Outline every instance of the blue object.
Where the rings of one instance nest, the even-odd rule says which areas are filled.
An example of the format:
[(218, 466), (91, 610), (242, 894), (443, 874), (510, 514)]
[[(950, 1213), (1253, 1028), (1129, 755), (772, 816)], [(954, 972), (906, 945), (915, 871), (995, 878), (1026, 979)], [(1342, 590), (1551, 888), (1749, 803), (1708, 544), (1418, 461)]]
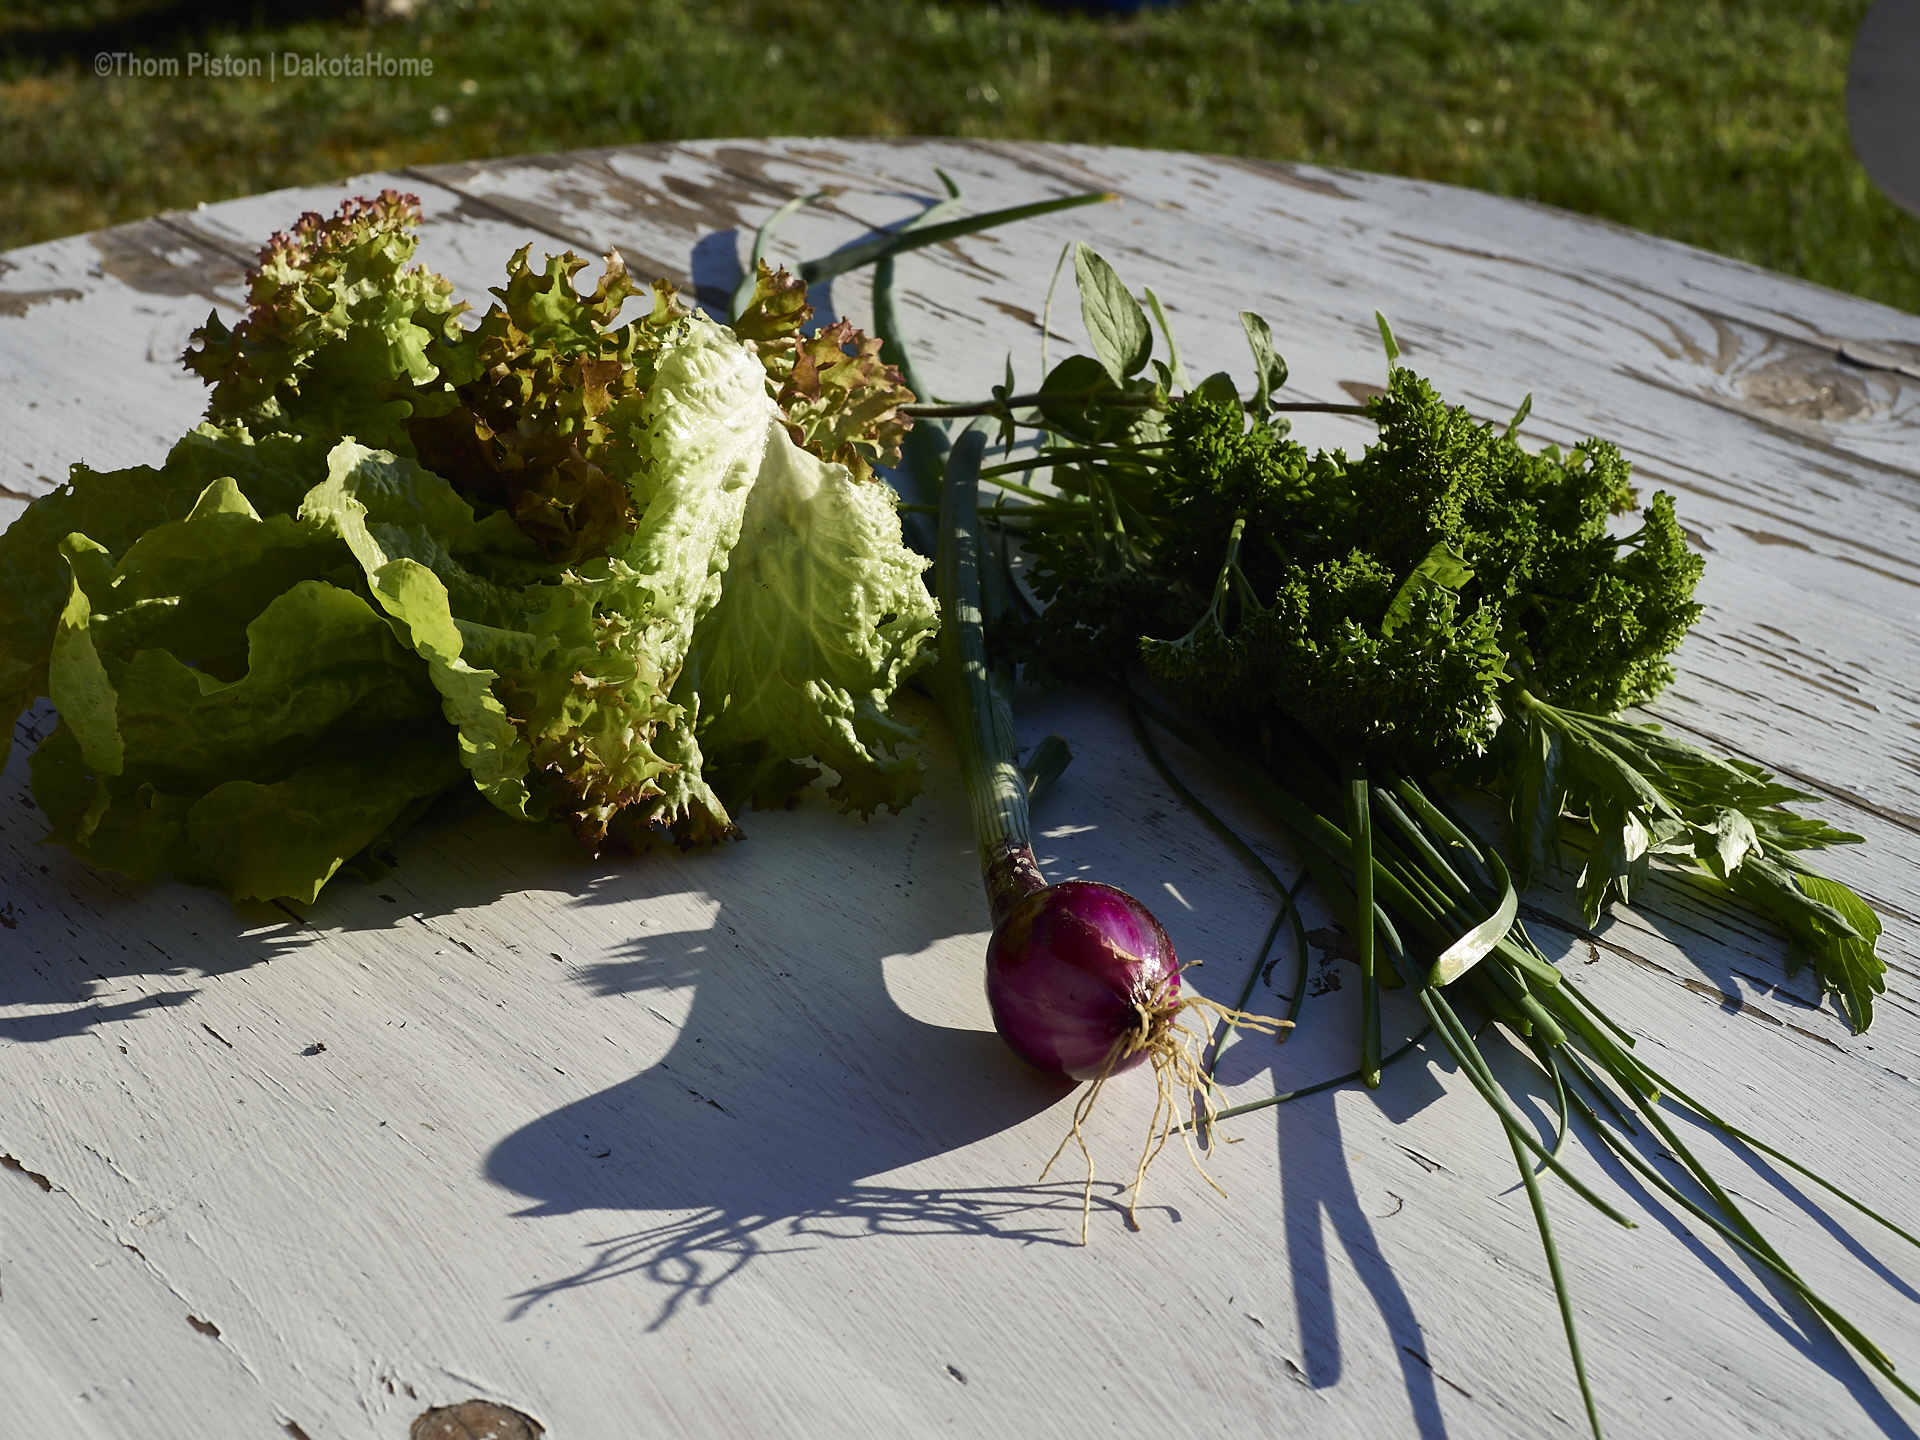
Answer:
[(1172, 8), (1182, 3), (1182, 0), (1044, 0), (1047, 8), (1058, 11), (1076, 10), (1091, 14), (1110, 14), (1131, 13), (1149, 9)]

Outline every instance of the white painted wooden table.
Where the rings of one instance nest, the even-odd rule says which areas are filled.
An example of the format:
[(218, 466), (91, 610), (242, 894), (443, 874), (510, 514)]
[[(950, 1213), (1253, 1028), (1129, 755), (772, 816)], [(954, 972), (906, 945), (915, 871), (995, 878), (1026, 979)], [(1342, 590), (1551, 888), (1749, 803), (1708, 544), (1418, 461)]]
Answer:
[[(42, 847), (25, 764), (46, 712), (22, 726), (0, 801), (0, 1434), (25, 1437), (400, 1437), (425, 1406), (482, 1397), (522, 1409), (559, 1440), (728, 1435), (1544, 1436), (1583, 1430), (1534, 1228), (1494, 1123), (1437, 1051), (1401, 1062), (1379, 1092), (1337, 1091), (1245, 1119), (1214, 1163), (1224, 1202), (1179, 1162), (1157, 1168), (1138, 1235), (1112, 1207), (1149, 1104), (1143, 1076), (1117, 1085), (1092, 1130), (1105, 1169), (1091, 1248), (1078, 1248), (1078, 1185), (1033, 1183), (1068, 1120), (1068, 1092), (1019, 1069), (991, 1034), (979, 977), (985, 915), (951, 758), (932, 743), (929, 790), (907, 813), (862, 826), (817, 803), (745, 820), (750, 839), (720, 852), (610, 866), (580, 859), (564, 835), (464, 809), (411, 832), (388, 881), (338, 884), (310, 913), (243, 911), (194, 888), (121, 884)], [(903, 323), (940, 395), (982, 395), (1010, 351), (1023, 381), (1036, 378), (1041, 298), (1063, 240), (1084, 237), (1169, 303), (1192, 371), (1247, 367), (1235, 312), (1265, 312), (1297, 377), (1288, 398), (1326, 400), (1383, 377), (1372, 311), (1391, 316), (1410, 362), (1479, 413), (1505, 415), (1531, 390), (1533, 442), (1617, 437), (1646, 487), (1669, 487), (1707, 560), (1701, 621), (1657, 717), (1795, 777), (1869, 842), (1830, 860), (1885, 915), (1889, 992), (1863, 1038), (1782, 971), (1783, 940), (1764, 925), (1711, 921), (1677, 884), (1583, 935), (1565, 890), (1530, 897), (1570, 976), (1640, 1033), (1661, 1068), (1913, 1226), (1920, 1223), (1920, 708), (1920, 319), (1554, 210), (1399, 179), (1176, 155), (997, 143), (707, 142), (435, 168), (247, 199), (15, 251), (0, 260), (0, 522), (82, 459), (101, 467), (157, 460), (204, 404), (176, 357), (210, 306), (232, 317), (251, 250), (300, 211), (394, 184), (424, 200), (423, 258), (479, 300), (516, 247), (605, 249), (724, 304), (754, 225), (792, 193), (842, 187), (781, 233), (778, 257), (812, 256), (917, 212), (944, 166), (980, 208), (1101, 186), (1125, 199), (903, 258)], [(1917, 1418), (1726, 1250), (1657, 1218), (1625, 1233), (1549, 1186), (1603, 1412), (1615, 1436), (1910, 1434)], [(1037, 820), (1050, 873), (1099, 875), (1149, 897), (1212, 994), (1229, 997), (1271, 916), (1271, 899), (1164, 793), (1111, 708), (1081, 695), (1021, 697), (1022, 737), (1063, 731), (1079, 757)], [(1727, 1153), (1720, 1166), (1794, 1260), (1913, 1373), (1920, 1372), (1920, 1260)], [(1351, 1069), (1356, 989), (1326, 952), (1296, 1040), (1243, 1042), (1224, 1067), (1242, 1101)], [(824, 312), (868, 317), (863, 277), (815, 295)], [(1360, 422), (1313, 416), (1305, 439), (1362, 446)], [(1285, 849), (1227, 797), (1226, 809), (1289, 874)], [(1055, 328), (1081, 341), (1071, 302)]]

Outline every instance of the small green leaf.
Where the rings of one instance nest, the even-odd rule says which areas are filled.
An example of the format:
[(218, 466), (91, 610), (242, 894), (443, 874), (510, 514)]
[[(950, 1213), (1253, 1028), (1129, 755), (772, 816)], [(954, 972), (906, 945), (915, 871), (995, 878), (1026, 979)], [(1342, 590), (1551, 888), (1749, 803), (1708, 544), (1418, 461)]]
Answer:
[(1629, 904), (1634, 893), (1644, 887), (1650, 875), (1653, 835), (1643, 816), (1635, 810), (1613, 803), (1592, 809), (1592, 822), (1598, 837), (1580, 879), (1584, 917), (1589, 927), (1597, 923), (1608, 900), (1614, 898)]
[(756, 230), (749, 259), (744, 274), (733, 295), (729, 309), (729, 323), (736, 322), (753, 302), (759, 264), (777, 231), (791, 215), (806, 206), (837, 192), (829, 188), (791, 198), (778, 207)]
[(1111, 265), (1084, 243), (1075, 247), (1074, 264), (1081, 301), (1082, 314), (1095, 354), (1117, 384), (1144, 370), (1152, 350), (1151, 331), (1144, 312)]
[(1049, 734), (1034, 749), (1027, 763), (1019, 768), (1026, 787), (1029, 806), (1036, 807), (1072, 761), (1072, 754), (1068, 744), (1059, 734)]
[(1388, 321), (1383, 313), (1376, 311), (1376, 320), (1388, 362), (1390, 376), (1397, 365), (1401, 352)]
[(1794, 880), (1805, 895), (1838, 911), (1857, 934), (1852, 936), (1834, 935), (1814, 951), (1815, 970), (1824, 989), (1833, 994), (1856, 1031), (1863, 1031), (1871, 1024), (1873, 994), (1884, 992), (1884, 963), (1877, 957), (1876, 946), (1882, 928), (1878, 917), (1854, 891), (1839, 882), (1802, 870), (1795, 873)]
[(1106, 366), (1091, 357), (1073, 354), (1058, 364), (1043, 380), (1038, 393), (1042, 395), (1079, 398), (1088, 397), (1111, 388), (1111, 376)]
[(1473, 578), (1474, 571), (1443, 541), (1434, 545), (1397, 591), (1382, 620), (1380, 630), (1383, 637), (1390, 637), (1411, 619), (1414, 603), (1420, 596), (1457, 590)]
[(1505, 438), (1509, 440), (1514, 439), (1523, 423), (1530, 414), (1533, 398), (1530, 391), (1524, 398), (1505, 430)]
[(1697, 828), (1695, 854), (1708, 865), (1719, 878), (1724, 879), (1736, 871), (1751, 852), (1755, 852), (1758, 843), (1752, 823), (1741, 811), (1730, 808), (1720, 808), (1714, 812), (1711, 824)]
[[(1784, 925), (1805, 935), (1811, 931), (1827, 931), (1844, 936), (1858, 938), (1859, 934), (1847, 916), (1796, 883), (1796, 875), (1809, 872), (1792, 870), (1765, 857), (1752, 857), (1732, 878), (1732, 887), (1764, 906)], [(1772, 899), (1764, 899), (1745, 885), (1749, 879), (1762, 891), (1777, 892)]]
[(1239, 405), (1239, 394), (1231, 375), (1226, 372), (1217, 372), (1205, 378), (1197, 388), (1197, 393), (1217, 403)]
[[(1005, 360), (1003, 385), (995, 388), (995, 398), (1003, 403), (1017, 392), (1015, 376), (1009, 352)], [(997, 438), (1003, 450), (1010, 452), (1016, 440), (1016, 427), (1010, 411), (1001, 420)]]
[(1661, 771), (1631, 739), (1617, 734), (1608, 734), (1572, 720), (1572, 712), (1557, 712), (1566, 744), (1568, 793), (1572, 800), (1593, 810), (1595, 806), (1638, 810), (1650, 817), (1672, 817), (1678, 811), (1650, 777), (1660, 777)]
[(1162, 303), (1150, 287), (1144, 291), (1149, 306), (1160, 327), (1168, 349), (1170, 362), (1168, 368), (1170, 381), (1184, 392), (1192, 388)]
[(75, 575), (66, 604), (59, 616), (49, 666), (49, 695), (76, 739), (87, 765), (100, 775), (120, 775), (124, 761), (124, 747), (118, 724), (118, 696), (89, 633), (93, 610), (77, 575), (83, 568), (76, 557), (82, 552), (101, 553), (84, 535), (75, 534), (62, 544), (62, 550), (74, 563)]
[(1651, 849), (1653, 854), (1697, 855), (1697, 829), (1684, 818), (1670, 817), (1655, 817), (1651, 825), (1652, 839)]
[(1790, 933), (1789, 974), (1811, 959), (1822, 989), (1833, 996), (1836, 1004), (1857, 1034), (1871, 1025), (1873, 996), (1885, 991), (1885, 966), (1875, 951), (1881, 928), (1878, 916), (1850, 888), (1795, 864), (1792, 870), (1754, 853), (1728, 878), (1732, 889), (1770, 915)]
[(1271, 393), (1285, 384), (1288, 374), (1286, 363), (1275, 350), (1270, 327), (1263, 317), (1251, 311), (1242, 311), (1239, 316), (1254, 358), (1255, 370), (1255, 411), (1263, 418), (1268, 415)]

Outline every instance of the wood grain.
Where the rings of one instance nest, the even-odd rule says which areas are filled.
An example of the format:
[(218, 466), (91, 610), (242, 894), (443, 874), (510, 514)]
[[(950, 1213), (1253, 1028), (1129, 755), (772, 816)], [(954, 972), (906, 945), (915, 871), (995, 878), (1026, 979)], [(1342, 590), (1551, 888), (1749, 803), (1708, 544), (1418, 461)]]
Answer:
[[(611, 1435), (1105, 1433), (1516, 1436), (1583, 1433), (1539, 1245), (1497, 1129), (1438, 1052), (1415, 1051), (1374, 1095), (1343, 1090), (1249, 1117), (1209, 1162), (1231, 1198), (1163, 1159), (1134, 1235), (1114, 1208), (1145, 1118), (1145, 1090), (1121, 1085), (1092, 1129), (1101, 1169), (1093, 1246), (1078, 1248), (1078, 1178), (1034, 1183), (1071, 1110), (1067, 1092), (1018, 1070), (991, 1035), (978, 976), (985, 924), (957, 779), (931, 717), (929, 791), (905, 814), (858, 825), (817, 802), (747, 820), (748, 840), (718, 853), (608, 867), (581, 859), (560, 836), (456, 805), (409, 835), (386, 882), (338, 887), (306, 916), (96, 875), (39, 840), (24, 764), (46, 711), (25, 719), (0, 799), (0, 1071), (0, 1353), (23, 1434), (398, 1437), (427, 1406), (487, 1398), (531, 1414), (554, 1440)], [(1372, 312), (1389, 314), (1412, 365), (1489, 418), (1533, 394), (1532, 442), (1615, 437), (1709, 553), (1702, 619), (1657, 717), (1792, 775), (1869, 842), (1830, 858), (1886, 915), (1890, 989), (1873, 1032), (1857, 1037), (1781, 966), (1782, 939), (1760, 921), (1725, 920), (1676, 881), (1586, 933), (1566, 880), (1529, 895), (1533, 933), (1675, 1078), (1912, 1225), (1920, 1048), (1920, 665), (1920, 319), (1547, 208), (1375, 176), (1181, 155), (987, 143), (791, 140), (692, 144), (448, 166), (254, 198), (9, 253), (0, 280), (0, 372), (15, 423), (0, 437), (0, 521), (79, 460), (156, 462), (202, 404), (176, 353), (210, 307), (234, 314), (248, 252), (301, 210), (393, 183), (423, 196), (422, 256), (477, 301), (518, 246), (621, 253), (720, 306), (764, 214), (791, 194), (838, 190), (788, 222), (773, 250), (789, 263), (852, 242), (929, 204), (944, 167), (980, 209), (1096, 187), (1123, 201), (929, 249), (898, 262), (904, 328), (939, 396), (975, 398), (1003, 373), (1039, 378), (1040, 310), (1062, 244), (1083, 237), (1168, 304), (1190, 372), (1246, 368), (1237, 311), (1267, 314), (1294, 376), (1287, 398), (1329, 400), (1384, 377)], [(1613, 1434), (1911, 1435), (1914, 1416), (1726, 1250), (1661, 1220), (1628, 1188), (1641, 1229), (1624, 1233), (1550, 1189), (1603, 1414)], [(1097, 874), (1150, 899), (1207, 993), (1231, 999), (1271, 917), (1272, 898), (1162, 791), (1119, 715), (1096, 697), (1028, 694), (1018, 708), (1024, 742), (1060, 730), (1079, 756), (1037, 822), (1050, 875)], [(1720, 1167), (1792, 1259), (1909, 1368), (1920, 1361), (1920, 1261), (1730, 1153)], [(1238, 1101), (1314, 1082), (1354, 1064), (1354, 972), (1316, 943), (1305, 1025), (1286, 1047), (1248, 1039), (1222, 1065)], [(1292, 859), (1240, 802), (1171, 746), (1169, 753), (1286, 874)], [(869, 318), (866, 278), (851, 274), (815, 291), (823, 312)], [(1315, 415), (1298, 427), (1309, 443), (1366, 444), (1366, 426)], [(1065, 292), (1052, 314), (1055, 357), (1083, 336)], [(1584, 1153), (1575, 1167), (1612, 1188), (1619, 1176)]]

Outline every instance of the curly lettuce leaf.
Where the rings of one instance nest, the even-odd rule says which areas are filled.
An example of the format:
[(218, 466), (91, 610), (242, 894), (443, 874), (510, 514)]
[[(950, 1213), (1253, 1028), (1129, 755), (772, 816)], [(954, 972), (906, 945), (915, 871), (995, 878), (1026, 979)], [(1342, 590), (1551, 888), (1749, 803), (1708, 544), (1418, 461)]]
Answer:
[(604, 554), (635, 527), (644, 497), (633, 494), (639, 455), (637, 429), (642, 393), (652, 381), (656, 352), (680, 338), (687, 313), (666, 281), (653, 282), (651, 311), (617, 330), (613, 325), (627, 299), (641, 293), (616, 250), (607, 252), (603, 274), (590, 294), (581, 294), (573, 279), (586, 264), (571, 253), (548, 257), (544, 271), (532, 269), (525, 246), (509, 260), (507, 285), (492, 292), (499, 298), (464, 345), (471, 373), (461, 372), (450, 408), (426, 396), (406, 426), (422, 463), (473, 495), (504, 506), (549, 560), (570, 565)]
[(776, 431), (750, 498), (719, 601), (698, 628), (676, 697), (699, 695), (702, 709), (697, 733), (719, 785), (763, 805), (783, 803), (818, 773), (800, 762), (817, 759), (838, 773), (829, 794), (842, 808), (866, 815), (883, 806), (901, 810), (920, 789), (919, 759), (891, 752), (919, 738), (916, 730), (890, 715), (887, 700), (929, 654), (925, 644), (937, 629), (937, 611), (920, 577), (926, 561), (905, 546), (889, 489), (855, 480), (843, 466), (823, 463)]
[(686, 322), (682, 341), (662, 350), (637, 417), (636, 493), (646, 497), (638, 527), (605, 556), (576, 567), (532, 595), (526, 629), (540, 642), (529, 646), (503, 636), (474, 638), (495, 644), (505, 703), (530, 743), (532, 762), (554, 793), (555, 807), (591, 849), (605, 843), (617, 820), (621, 843), (638, 846), (663, 838), (687, 844), (733, 832), (731, 817), (701, 775), (700, 753), (686, 708), (669, 698), (685, 662), (695, 626), (713, 606), (777, 417), (759, 365), (728, 331), (696, 316)]
[(898, 464), (901, 446), (913, 423), (900, 409), (915, 399), (898, 369), (881, 361), (882, 340), (864, 335), (843, 319), (796, 343), (792, 365), (776, 397), (789, 419), (788, 430), (796, 444), (822, 458), (846, 466), (857, 481), (873, 479), (873, 466)]
[(463, 335), (457, 319), (467, 306), (453, 301), (451, 281), (410, 261), (419, 243), (412, 231), (421, 219), (418, 198), (388, 189), (375, 198), (349, 197), (331, 219), (310, 212), (268, 241), (250, 278), (249, 314), (229, 330), (215, 313), (191, 338), (197, 345), (182, 362), (213, 388), (207, 418), (221, 423), (244, 423), (254, 434), (291, 433), (332, 439), (347, 436), (410, 454), (404, 423), (415, 410), (414, 388), (439, 380), (448, 350), (458, 348)]
[(841, 319), (809, 336), (803, 333), (813, 314), (804, 280), (782, 269), (775, 272), (763, 258), (757, 262), (752, 295), (731, 327), (762, 362), (795, 444), (824, 459), (845, 465), (859, 481), (873, 478), (873, 465), (895, 465), (912, 422), (900, 409), (916, 398), (898, 368), (881, 360), (882, 340), (868, 336)]
[(741, 339), (757, 347), (795, 339), (811, 318), (813, 310), (807, 299), (807, 283), (783, 268), (776, 271), (763, 258), (756, 262), (753, 292), (730, 326)]

